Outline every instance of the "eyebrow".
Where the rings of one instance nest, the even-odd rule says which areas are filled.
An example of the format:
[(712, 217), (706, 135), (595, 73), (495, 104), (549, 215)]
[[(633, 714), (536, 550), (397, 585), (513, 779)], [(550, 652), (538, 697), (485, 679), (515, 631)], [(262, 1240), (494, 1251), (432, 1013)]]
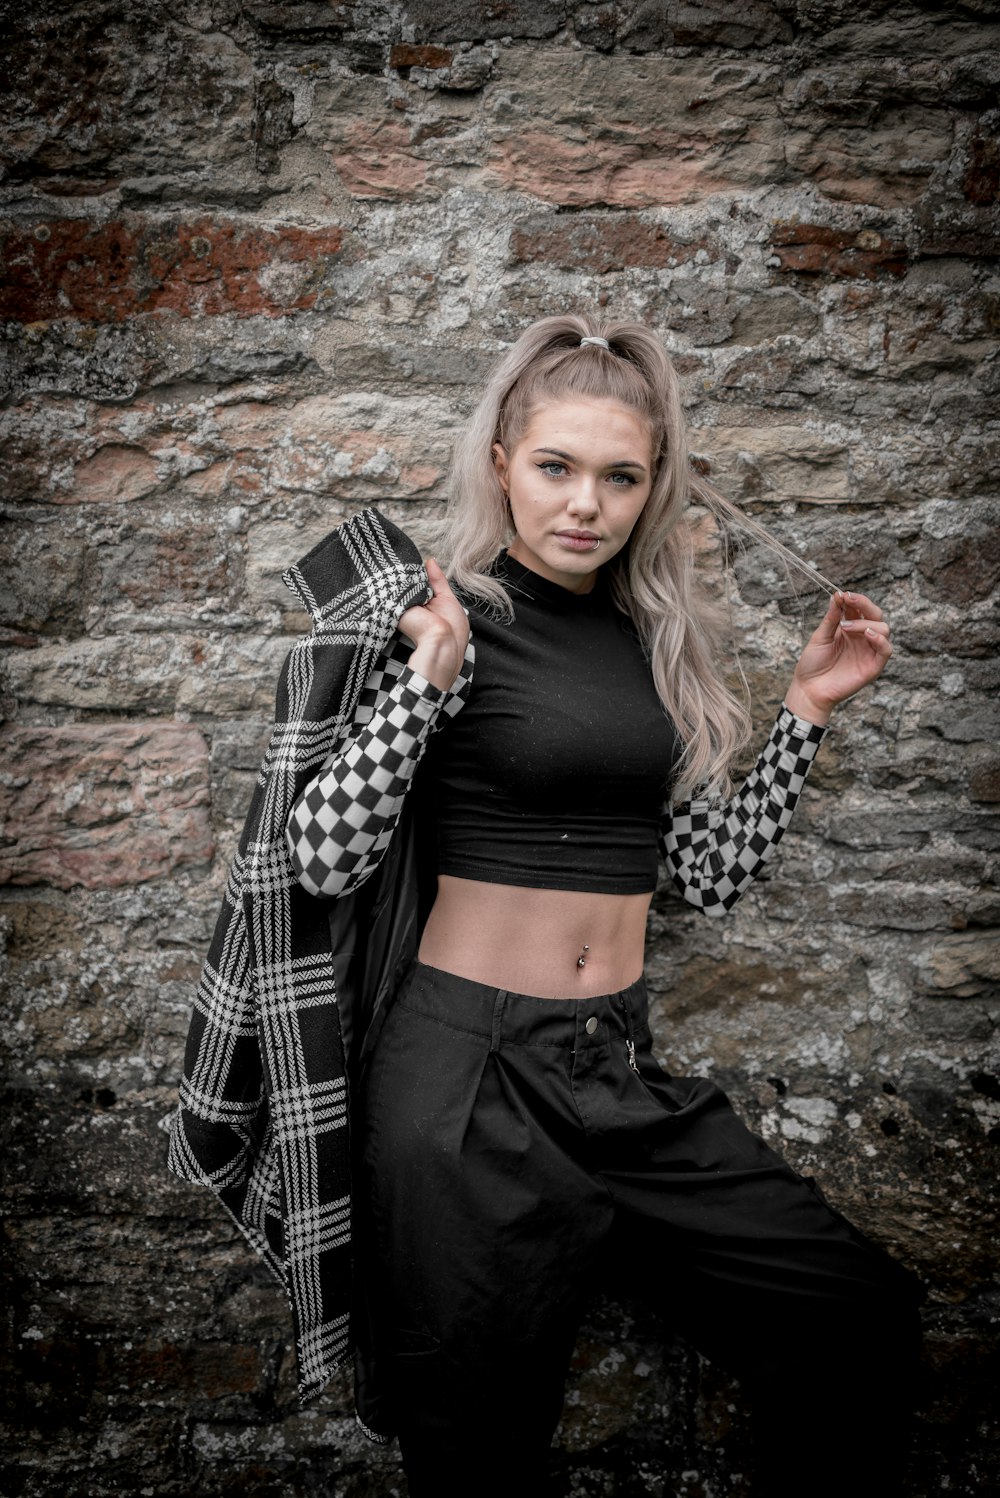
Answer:
[[(631, 468), (645, 473), (644, 465), (633, 460), (619, 460), (603, 466), (612, 469), (618, 469)], [(570, 461), (575, 461), (572, 454), (556, 449), (543, 447), (533, 450), (533, 454), (541, 455), (546, 453)]]

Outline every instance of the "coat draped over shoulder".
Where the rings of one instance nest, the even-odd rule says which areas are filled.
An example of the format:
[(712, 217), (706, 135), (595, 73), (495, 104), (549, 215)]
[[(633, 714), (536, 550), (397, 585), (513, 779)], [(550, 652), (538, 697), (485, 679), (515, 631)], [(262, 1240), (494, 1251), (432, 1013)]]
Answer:
[[(410, 813), (375, 875), (355, 894), (335, 901), (314, 898), (296, 881), (286, 848), (285, 827), (294, 801), (377, 699), (385, 658), (406, 659), (411, 649), (395, 629), (403, 611), (432, 597), (419, 553), (407, 536), (372, 508), (350, 518), (282, 576), (313, 618), (312, 632), (294, 644), (279, 673), (274, 722), (197, 990), (186, 1048), (179, 1106), (172, 1123), (167, 1164), (177, 1175), (212, 1189), (286, 1290), (292, 1307), (301, 1398), (315, 1396), (351, 1353), (352, 1239), (348, 1086), (373, 1022), (417, 945), (420, 886)], [(460, 706), (469, 683), (464, 676), (453, 690), (452, 711)]]

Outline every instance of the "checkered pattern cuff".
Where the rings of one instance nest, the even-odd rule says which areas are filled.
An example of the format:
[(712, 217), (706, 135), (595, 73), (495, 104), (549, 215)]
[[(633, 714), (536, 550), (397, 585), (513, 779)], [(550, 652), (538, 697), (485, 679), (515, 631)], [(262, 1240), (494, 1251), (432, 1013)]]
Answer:
[(725, 915), (754, 880), (773, 853), (787, 827), (826, 728), (795, 716), (783, 703), (762, 754), (741, 788), (724, 805), (700, 799), (666, 809), (661, 825), (660, 846), (668, 872), (686, 900), (708, 915)]
[(339, 896), (355, 890), (374, 871), (391, 840), (410, 783), (431, 729), (449, 696), (408, 667), (403, 667), (390, 686), (379, 692), (369, 718), (353, 739), (337, 749), (295, 802), (286, 827), (286, 845), (297, 878), (312, 895)]

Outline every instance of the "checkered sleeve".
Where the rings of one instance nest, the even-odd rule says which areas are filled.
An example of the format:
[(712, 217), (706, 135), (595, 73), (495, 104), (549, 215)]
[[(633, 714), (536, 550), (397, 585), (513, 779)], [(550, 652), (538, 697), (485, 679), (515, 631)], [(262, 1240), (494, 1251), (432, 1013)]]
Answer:
[(742, 786), (728, 802), (717, 805), (704, 798), (665, 808), (660, 829), (660, 847), (668, 872), (686, 900), (711, 916), (724, 916), (763, 869), (788, 826), (811, 765), (827, 729), (795, 716), (782, 704), (764, 751)]
[(286, 843), (295, 875), (308, 892), (317, 896), (340, 896), (356, 890), (374, 871), (390, 843), (410, 783), (431, 730), (450, 695), (405, 665), (396, 675), (386, 674), (367, 719), (350, 740), (341, 742), (295, 801), (286, 826)]

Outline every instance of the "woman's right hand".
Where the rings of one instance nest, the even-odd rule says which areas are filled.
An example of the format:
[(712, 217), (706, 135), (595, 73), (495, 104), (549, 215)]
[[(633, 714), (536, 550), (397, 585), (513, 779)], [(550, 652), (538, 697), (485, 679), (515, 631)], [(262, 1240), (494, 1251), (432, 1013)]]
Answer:
[(398, 622), (399, 630), (415, 647), (407, 665), (443, 692), (450, 688), (459, 675), (470, 633), (468, 618), (440, 567), (432, 557), (426, 561), (426, 569), (433, 596), (427, 605), (414, 606), (404, 611)]

